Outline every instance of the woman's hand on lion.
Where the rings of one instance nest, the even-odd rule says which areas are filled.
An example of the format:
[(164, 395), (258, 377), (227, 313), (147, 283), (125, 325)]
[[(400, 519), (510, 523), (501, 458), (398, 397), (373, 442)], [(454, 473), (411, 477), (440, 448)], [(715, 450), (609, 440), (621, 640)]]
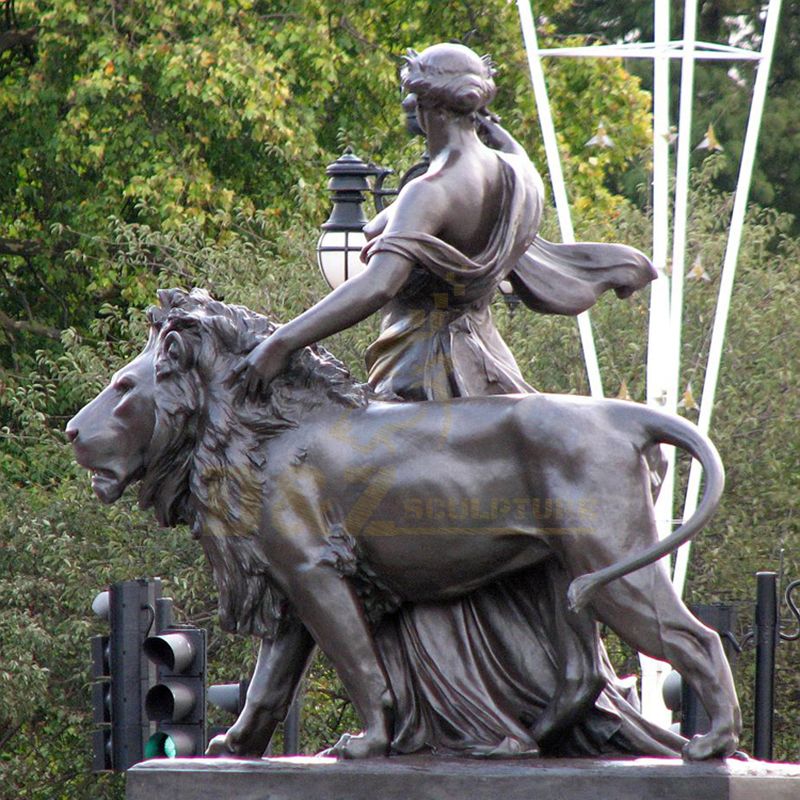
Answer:
[(257, 401), (265, 396), (268, 388), (273, 379), (286, 369), (291, 353), (273, 336), (259, 343), (233, 370), (228, 379), (228, 383), (232, 388), (238, 384), (237, 399), (240, 403), (246, 398)]

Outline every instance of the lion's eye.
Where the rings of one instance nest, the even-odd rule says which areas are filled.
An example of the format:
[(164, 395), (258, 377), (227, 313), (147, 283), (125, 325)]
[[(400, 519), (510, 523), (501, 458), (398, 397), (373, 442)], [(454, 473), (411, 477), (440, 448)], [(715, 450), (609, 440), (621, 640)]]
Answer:
[(132, 390), (135, 386), (135, 382), (132, 378), (125, 376), (116, 381), (114, 387), (116, 390), (122, 394), (125, 394)]

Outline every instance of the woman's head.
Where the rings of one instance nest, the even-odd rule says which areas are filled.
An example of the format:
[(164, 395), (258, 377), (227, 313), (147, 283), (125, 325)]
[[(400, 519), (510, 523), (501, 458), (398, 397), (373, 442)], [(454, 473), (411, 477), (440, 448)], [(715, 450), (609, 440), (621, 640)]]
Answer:
[(456, 113), (465, 115), (476, 111), (487, 105), (495, 95), (496, 88), (493, 80), (494, 70), (488, 56), (480, 57), (474, 51), (460, 44), (445, 43), (432, 46), (420, 53), (410, 50), (401, 74), (401, 78), (404, 91), (415, 94), (421, 104), (440, 106)]

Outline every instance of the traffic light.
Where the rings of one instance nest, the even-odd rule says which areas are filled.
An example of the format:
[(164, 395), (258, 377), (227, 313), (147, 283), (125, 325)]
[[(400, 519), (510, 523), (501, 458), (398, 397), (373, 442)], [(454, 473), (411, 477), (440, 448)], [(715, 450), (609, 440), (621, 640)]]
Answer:
[(216, 684), (208, 687), (208, 702), (217, 707), (229, 713), (238, 717), (245, 705), (247, 691), (249, 686), (249, 680), (242, 680), (236, 683)]
[(150, 724), (144, 714), (144, 691), (155, 679), (155, 669), (141, 653), (141, 646), (154, 622), (156, 602), (161, 593), (160, 579), (140, 579), (115, 583), (95, 597), (92, 608), (95, 613), (109, 622), (109, 634), (91, 637), (93, 722), (98, 728), (92, 733), (93, 772), (124, 771), (143, 759), (144, 745), (150, 734)]
[(674, 724), (671, 728), (685, 737), (690, 738), (697, 734), (706, 733), (710, 727), (710, 720), (699, 698), (678, 672), (673, 670), (667, 674), (662, 685), (662, 695), (666, 708), (680, 715), (680, 723)]
[[(107, 634), (91, 637), (92, 669), (92, 677), (94, 681), (92, 685), (93, 722), (98, 728), (93, 731), (93, 772), (112, 771), (113, 763), (111, 728), (112, 712), (110, 654), (110, 638)], [(100, 594), (109, 595), (107, 591)]]
[(206, 745), (206, 630), (191, 626), (172, 625), (145, 640), (142, 651), (158, 668), (158, 683), (152, 686), (146, 694), (145, 707), (148, 719), (157, 722), (157, 731), (148, 738), (144, 753), (145, 758), (168, 758), (204, 755)]
[[(242, 680), (235, 683), (216, 684), (207, 687), (207, 699), (210, 704), (238, 718), (245, 705), (247, 691), (249, 687), (249, 680)], [(225, 733), (229, 726), (207, 726), (207, 736), (209, 741), (216, 735)]]

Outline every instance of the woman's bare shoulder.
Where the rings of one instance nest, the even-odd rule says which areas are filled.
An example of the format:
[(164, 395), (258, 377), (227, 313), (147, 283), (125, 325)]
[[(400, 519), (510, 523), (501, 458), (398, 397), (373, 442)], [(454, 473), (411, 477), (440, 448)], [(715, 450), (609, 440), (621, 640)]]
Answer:
[(405, 186), (399, 195), (386, 219), (385, 231), (416, 231), (437, 235), (447, 218), (448, 207), (446, 186), (439, 181), (427, 179), (422, 175)]

